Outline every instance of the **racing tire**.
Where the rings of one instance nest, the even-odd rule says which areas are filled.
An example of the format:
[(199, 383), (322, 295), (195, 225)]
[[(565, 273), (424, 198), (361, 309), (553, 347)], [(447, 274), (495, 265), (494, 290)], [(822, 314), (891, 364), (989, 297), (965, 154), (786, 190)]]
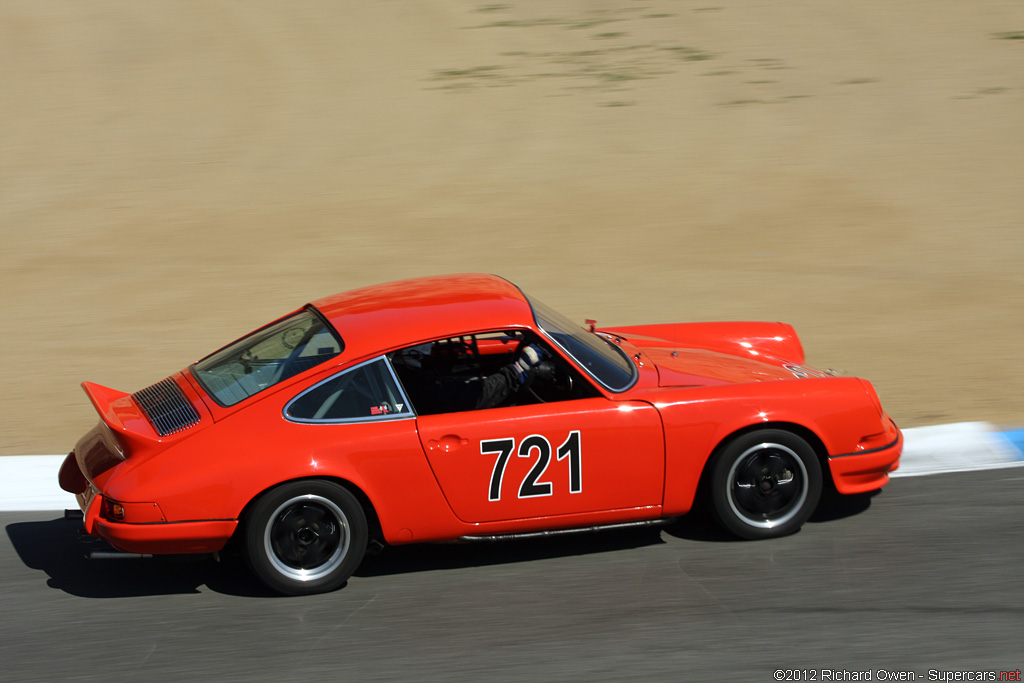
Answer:
[(361, 504), (351, 492), (338, 484), (323, 480), (304, 480), (287, 483), (269, 491), (256, 501), (244, 522), (244, 553), (251, 570), (269, 588), (286, 595), (306, 595), (332, 591), (343, 585), (361, 563), (366, 550), (368, 539), (367, 519)]
[(804, 439), (788, 431), (773, 429), (764, 429), (744, 434), (727, 443), (715, 457), (710, 475), (710, 497), (715, 516), (726, 530), (744, 539), (759, 539), (779, 537), (796, 532), (816, 509), (822, 492), (822, 471), (816, 452)]

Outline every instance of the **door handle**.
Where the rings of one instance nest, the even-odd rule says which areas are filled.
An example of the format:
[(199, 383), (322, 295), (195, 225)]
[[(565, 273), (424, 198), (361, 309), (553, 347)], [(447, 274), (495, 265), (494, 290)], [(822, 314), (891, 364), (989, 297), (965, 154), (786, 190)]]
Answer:
[(432, 452), (451, 453), (468, 444), (468, 440), (456, 435), (446, 435), (437, 440), (432, 439), (428, 441), (427, 445), (428, 449)]

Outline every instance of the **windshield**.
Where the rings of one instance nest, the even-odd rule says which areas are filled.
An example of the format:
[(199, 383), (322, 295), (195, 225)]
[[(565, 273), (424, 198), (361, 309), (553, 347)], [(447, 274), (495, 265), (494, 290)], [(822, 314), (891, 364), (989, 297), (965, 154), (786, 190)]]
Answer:
[(207, 392), (221, 405), (230, 406), (293, 376), (339, 355), (343, 345), (313, 311), (307, 309), (259, 330), (192, 365), (192, 373)]
[(593, 333), (574, 323), (553, 309), (533, 299), (528, 299), (533, 309), (536, 322), (545, 334), (603, 386), (614, 392), (620, 392), (632, 385), (637, 376), (633, 364), (621, 349), (603, 336)]

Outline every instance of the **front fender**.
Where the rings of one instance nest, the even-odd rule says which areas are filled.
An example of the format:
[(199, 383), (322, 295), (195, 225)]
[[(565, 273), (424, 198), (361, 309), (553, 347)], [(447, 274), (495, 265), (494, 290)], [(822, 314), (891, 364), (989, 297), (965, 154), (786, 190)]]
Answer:
[(854, 452), (886, 429), (882, 416), (857, 378), (837, 378), (827, 377), (655, 391), (646, 392), (647, 397), (660, 411), (664, 423), (666, 447), (665, 514), (683, 514), (691, 509), (703, 469), (716, 449), (736, 433), (754, 427), (788, 424), (799, 426), (815, 435), (830, 456)]

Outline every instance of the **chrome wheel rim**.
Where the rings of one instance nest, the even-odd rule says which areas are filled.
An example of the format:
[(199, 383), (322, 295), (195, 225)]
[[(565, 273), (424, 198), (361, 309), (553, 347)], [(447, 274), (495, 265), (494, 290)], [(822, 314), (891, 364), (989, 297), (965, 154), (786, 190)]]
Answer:
[(733, 513), (749, 525), (760, 528), (770, 529), (784, 524), (796, 516), (807, 499), (809, 476), (802, 460), (790, 447), (775, 443), (762, 443), (748, 449), (735, 459), (729, 471), (727, 479), (729, 505)]
[(316, 580), (328, 575), (340, 566), (348, 551), (350, 540), (348, 520), (339, 506), (329, 499), (318, 495), (308, 494), (290, 498), (277, 507), (270, 517), (264, 533), (264, 544), (267, 557), (274, 568), (287, 578), (303, 582)]

